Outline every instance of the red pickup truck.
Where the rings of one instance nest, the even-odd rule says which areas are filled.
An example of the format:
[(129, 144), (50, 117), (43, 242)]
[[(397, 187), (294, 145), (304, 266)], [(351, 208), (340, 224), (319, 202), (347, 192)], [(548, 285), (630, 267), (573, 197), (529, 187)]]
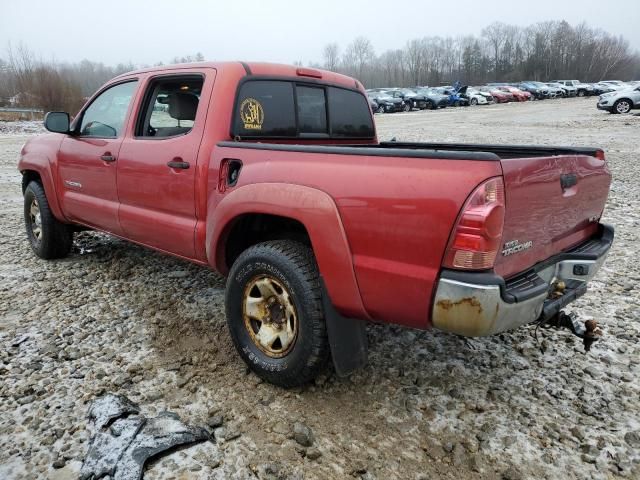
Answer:
[[(613, 241), (613, 229), (600, 223), (611, 180), (603, 152), (596, 148), (550, 147), (387, 142), (379, 143), (365, 90), (359, 81), (331, 72), (273, 64), (232, 62), (191, 64), (147, 69), (121, 75), (100, 88), (71, 122), (67, 112), (49, 112), (44, 121), (50, 133), (28, 140), (20, 155), (26, 229), (34, 254), (47, 260), (70, 254), (73, 233), (93, 228), (210, 268), (226, 276), (226, 314), (231, 337), (244, 361), (265, 380), (287, 387), (311, 381), (332, 357), (338, 374), (345, 374), (366, 362), (365, 321), (389, 322), (420, 329), (435, 328), (467, 336), (491, 335), (532, 322), (558, 320), (561, 308), (585, 292), (586, 285), (600, 267)], [(585, 335), (585, 330), (574, 326), (574, 333)]]

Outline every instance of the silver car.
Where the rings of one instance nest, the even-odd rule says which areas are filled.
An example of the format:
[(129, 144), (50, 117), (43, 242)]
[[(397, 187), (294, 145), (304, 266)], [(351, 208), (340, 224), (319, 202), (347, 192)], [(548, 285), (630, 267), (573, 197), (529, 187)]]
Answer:
[(597, 108), (602, 110), (606, 110), (612, 113), (628, 113), (631, 109), (640, 108), (640, 86), (630, 87), (625, 88), (600, 95)]

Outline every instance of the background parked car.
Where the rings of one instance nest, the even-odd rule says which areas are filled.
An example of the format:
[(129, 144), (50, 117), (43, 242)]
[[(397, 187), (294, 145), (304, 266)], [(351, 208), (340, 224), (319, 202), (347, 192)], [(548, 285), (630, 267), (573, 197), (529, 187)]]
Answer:
[(602, 82), (598, 82), (593, 84), (594, 91), (596, 95), (600, 95), (614, 91), (618, 88), (611, 85)]
[(400, 98), (403, 100), (405, 108), (404, 109), (405, 111), (409, 111), (416, 108), (421, 109), (427, 108), (427, 102), (425, 96), (414, 91), (408, 88), (400, 88), (396, 89), (388, 90), (387, 93), (391, 94), (393, 97)]
[(426, 97), (427, 108), (432, 109), (444, 108), (448, 106), (449, 102), (449, 96), (442, 93), (434, 88), (423, 87), (418, 89), (416, 92)]
[(611, 113), (628, 113), (631, 109), (640, 108), (640, 86), (630, 86), (624, 88), (600, 95), (597, 107), (599, 109), (608, 111)]
[(377, 102), (372, 98), (368, 95), (368, 98), (372, 112), (376, 113), (378, 110), (379, 106)]
[(567, 85), (556, 82), (547, 82), (546, 84), (551, 88), (555, 88), (559, 89), (563, 92), (562, 95), (564, 97), (573, 97), (577, 96), (577, 88)]
[(480, 92), (488, 92), (493, 98), (496, 103), (506, 103), (514, 101), (515, 97), (509, 92), (502, 90), (497, 86), (485, 86), (480, 88)]
[(467, 99), (460, 95), (458, 93), (453, 87), (449, 86), (447, 87), (437, 87), (436, 90), (442, 94), (448, 96), (448, 105), (456, 107), (459, 106), (468, 106), (469, 104), (468, 99)]
[(539, 86), (531, 82), (526, 81), (513, 85), (522, 90), (530, 92), (534, 97), (535, 99), (540, 100), (548, 98), (548, 88)]
[(401, 111), (404, 109), (404, 104), (403, 100), (399, 98), (395, 98), (387, 93), (383, 91), (371, 91), (367, 93), (369, 98), (374, 100), (378, 104), (377, 113), (389, 113)]
[(532, 97), (531, 93), (527, 92), (516, 87), (510, 86), (502, 86), (497, 88), (500, 90), (512, 94), (515, 100), (520, 101), (529, 101)]
[(546, 98), (554, 98), (558, 96), (562, 96), (565, 92), (561, 89), (556, 87), (550, 87), (549, 85), (542, 82), (534, 81), (530, 81), (529, 83), (539, 88), (540, 90)]
[(577, 96), (588, 96), (595, 95), (595, 93), (593, 85), (580, 82), (579, 80), (555, 80), (554, 82), (569, 86), (575, 87), (577, 91)]
[(490, 94), (486, 95), (481, 92), (475, 88), (466, 86), (462, 86), (459, 91), (458, 90), (459, 94), (467, 99), (470, 105), (485, 105), (493, 102), (493, 98)]

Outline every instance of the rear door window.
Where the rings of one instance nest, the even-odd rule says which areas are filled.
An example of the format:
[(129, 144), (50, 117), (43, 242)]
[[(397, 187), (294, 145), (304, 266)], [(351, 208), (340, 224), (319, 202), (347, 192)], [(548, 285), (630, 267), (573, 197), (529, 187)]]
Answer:
[(145, 105), (141, 111), (142, 116), (138, 122), (137, 136), (164, 138), (187, 134), (193, 128), (198, 108), (200, 96), (203, 84), (203, 79), (200, 75), (199, 76), (164, 77), (151, 82), (147, 90)]

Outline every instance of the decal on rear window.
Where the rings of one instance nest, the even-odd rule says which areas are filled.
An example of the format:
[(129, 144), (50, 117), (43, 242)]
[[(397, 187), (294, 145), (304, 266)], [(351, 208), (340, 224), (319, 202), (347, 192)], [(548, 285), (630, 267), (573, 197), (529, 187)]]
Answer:
[(245, 130), (261, 130), (264, 120), (264, 111), (260, 102), (253, 98), (245, 98), (240, 105), (240, 115)]

